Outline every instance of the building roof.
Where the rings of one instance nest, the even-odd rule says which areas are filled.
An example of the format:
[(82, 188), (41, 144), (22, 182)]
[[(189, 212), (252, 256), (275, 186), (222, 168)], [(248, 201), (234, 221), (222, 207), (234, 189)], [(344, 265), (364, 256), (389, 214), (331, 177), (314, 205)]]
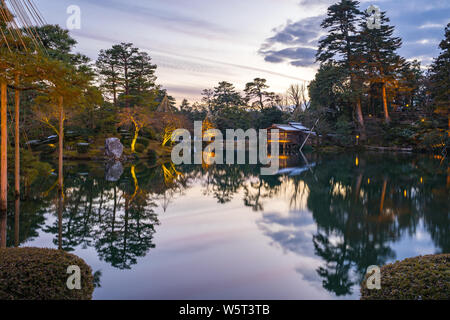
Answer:
[(304, 131), (309, 131), (310, 129), (302, 125), (301, 123), (297, 122), (289, 122), (289, 125), (299, 130)]
[(308, 134), (310, 133), (311, 135), (315, 136), (316, 134), (315, 132), (311, 132), (311, 130), (300, 123), (296, 122), (289, 122), (289, 124), (274, 124), (268, 129), (278, 129), (283, 131), (292, 132), (300, 132)]
[(285, 131), (291, 131), (295, 132), (296, 131), (300, 131), (300, 130), (296, 128), (289, 125), (283, 124), (273, 124), (271, 128), (273, 128)]

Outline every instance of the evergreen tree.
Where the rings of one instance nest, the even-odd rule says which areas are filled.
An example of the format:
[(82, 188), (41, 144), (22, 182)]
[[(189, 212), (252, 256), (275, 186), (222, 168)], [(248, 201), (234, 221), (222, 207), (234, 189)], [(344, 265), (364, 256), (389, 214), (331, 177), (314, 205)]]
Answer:
[(274, 94), (266, 91), (264, 91), (270, 87), (266, 84), (267, 80), (259, 78), (255, 78), (252, 82), (247, 83), (244, 91), (246, 94), (246, 98), (248, 102), (253, 101), (252, 106), (257, 107), (261, 110), (264, 110), (266, 100), (274, 99)]
[(448, 126), (450, 131), (450, 112), (449, 114), (450, 106), (450, 23), (446, 25), (445, 34), (445, 39), (440, 44), (441, 53), (434, 62), (431, 68), (430, 86), (433, 103), (436, 112), (446, 115), (448, 118)]
[(404, 59), (399, 56), (396, 51), (401, 47), (402, 43), (401, 39), (393, 36), (394, 30), (393, 26), (387, 25), (390, 21), (385, 12), (382, 12), (380, 16), (380, 28), (369, 29), (366, 22), (362, 20), (361, 27), (361, 31), (358, 38), (358, 56), (360, 56), (359, 62), (361, 63), (361, 68), (364, 72), (364, 79), (369, 81), (370, 85), (379, 84), (382, 97), (383, 109), (386, 123), (390, 121), (388, 106), (388, 96), (387, 92), (388, 88), (398, 88), (400, 84), (399, 81), (401, 71), (405, 64)]
[(183, 99), (181, 104), (180, 107), (180, 111), (183, 113), (188, 113), (192, 112), (192, 108), (190, 104), (187, 99)]
[(361, 105), (361, 83), (358, 82), (360, 69), (358, 70), (359, 63), (357, 54), (358, 40), (357, 27), (363, 13), (358, 8), (359, 2), (350, 0), (341, 0), (340, 2), (329, 7), (327, 13), (327, 18), (322, 22), (321, 26), (329, 31), (327, 36), (319, 41), (319, 48), (315, 59), (322, 64), (327, 62), (331, 62), (343, 68), (347, 73), (347, 79), (350, 81), (353, 94), (352, 100), (360, 129), (362, 139), (366, 139), (364, 120)]
[(114, 106), (118, 107), (118, 96), (121, 91), (119, 79), (120, 71), (119, 62), (116, 58), (114, 54), (112, 49), (107, 50), (101, 50), (96, 64), (97, 70), (98, 70), (99, 80), (101, 84), (101, 88), (106, 95), (112, 96)]
[(156, 66), (151, 63), (151, 58), (147, 53), (139, 51), (139, 49), (134, 47), (132, 43), (123, 43), (115, 45), (110, 49), (101, 52), (97, 61), (97, 65), (98, 71), (101, 76), (102, 87), (105, 93), (113, 96), (114, 103), (126, 107), (141, 105), (154, 100), (156, 86), (155, 85), (156, 78), (155, 74)]
[(122, 101), (125, 107), (130, 107), (130, 103), (132, 98), (131, 94), (132, 86), (131, 87), (132, 79), (131, 75), (132, 71), (132, 65), (134, 58), (138, 53), (138, 49), (134, 47), (131, 43), (120, 43), (122, 44), (112, 46), (112, 54), (118, 62), (120, 72), (119, 75), (119, 82), (122, 88), (122, 94), (118, 96), (121, 103)]
[(132, 68), (130, 73), (131, 81), (131, 95), (134, 96), (133, 103), (141, 106), (145, 106), (151, 96), (153, 97), (153, 92), (155, 88), (155, 83), (156, 79), (155, 72), (157, 66), (151, 63), (151, 57), (145, 52), (138, 52), (138, 54), (132, 58)]
[(218, 84), (218, 86), (214, 88), (214, 101), (216, 109), (219, 108), (235, 106), (240, 106), (244, 103), (242, 98), (240, 94), (236, 90), (233, 84), (223, 81)]
[[(47, 56), (53, 59), (61, 61), (71, 65), (81, 67), (81, 66), (86, 67), (86, 64), (91, 60), (86, 56), (79, 53), (73, 53), (73, 50), (77, 44), (77, 41), (71, 37), (69, 31), (60, 27), (59, 25), (45, 25), (41, 27), (35, 27), (34, 29), (40, 40), (45, 50)], [(23, 32), (26, 34), (27, 30), (23, 28)]]
[(214, 90), (210, 89), (204, 89), (201, 94), (202, 94), (202, 101), (206, 106), (208, 110), (208, 111), (212, 112), (213, 111), (214, 99)]

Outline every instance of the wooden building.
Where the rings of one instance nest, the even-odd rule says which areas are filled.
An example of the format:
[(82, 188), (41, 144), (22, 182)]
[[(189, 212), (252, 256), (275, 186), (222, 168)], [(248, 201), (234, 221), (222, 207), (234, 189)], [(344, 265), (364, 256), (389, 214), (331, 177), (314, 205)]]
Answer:
[(271, 127), (267, 128), (268, 132), (268, 141), (269, 143), (273, 142), (272, 131), (277, 130), (279, 131), (279, 137), (278, 141), (280, 145), (280, 153), (285, 154), (298, 151), (297, 149), (307, 139), (308, 135), (310, 136), (306, 144), (310, 146), (317, 136), (314, 132), (310, 132), (310, 129), (297, 122), (290, 122), (287, 124), (273, 124)]

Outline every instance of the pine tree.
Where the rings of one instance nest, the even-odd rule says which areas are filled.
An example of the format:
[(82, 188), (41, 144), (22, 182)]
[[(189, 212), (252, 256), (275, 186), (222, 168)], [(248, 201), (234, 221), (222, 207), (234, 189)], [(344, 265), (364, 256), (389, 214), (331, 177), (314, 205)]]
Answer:
[(157, 66), (151, 63), (151, 58), (147, 53), (140, 51), (130, 43), (123, 43), (115, 45), (110, 49), (101, 51), (97, 63), (98, 73), (100, 74), (101, 86), (105, 93), (112, 96), (115, 105), (121, 105), (125, 107), (131, 107), (136, 105), (147, 106), (150, 101), (154, 100), (156, 87), (155, 83), (156, 79), (155, 72)]
[(157, 66), (151, 63), (151, 57), (145, 52), (138, 52), (132, 59), (131, 65), (130, 78), (131, 78), (130, 87), (131, 87), (130, 92), (133, 97), (133, 103), (141, 106), (145, 106), (149, 96), (149, 93), (155, 89), (155, 83), (156, 79), (155, 72)]
[(192, 112), (192, 108), (190, 104), (187, 99), (183, 99), (181, 104), (180, 107), (180, 111), (183, 113), (188, 113)]
[(388, 106), (388, 89), (399, 88), (399, 82), (400, 74), (405, 65), (405, 60), (398, 55), (396, 51), (401, 47), (402, 43), (401, 39), (393, 36), (394, 30), (393, 26), (387, 25), (390, 21), (385, 12), (382, 12), (380, 16), (381, 28), (369, 29), (365, 20), (361, 24), (361, 31), (358, 38), (358, 49), (357, 54), (360, 58), (361, 68), (364, 72), (364, 80), (368, 80), (371, 85), (376, 84), (380, 84), (383, 104), (383, 109), (386, 123), (390, 121)]
[(243, 100), (240, 94), (236, 90), (233, 84), (229, 83), (225, 81), (223, 81), (218, 84), (218, 86), (214, 88), (214, 98), (215, 108), (219, 108), (235, 106), (240, 106), (243, 104)]
[(340, 2), (329, 7), (327, 13), (327, 18), (322, 22), (321, 27), (329, 31), (327, 36), (323, 39), (319, 41), (319, 48), (316, 56), (316, 60), (321, 63), (331, 63), (347, 71), (347, 77), (351, 84), (353, 95), (352, 100), (356, 114), (361, 133), (361, 139), (366, 139), (364, 120), (361, 105), (361, 84), (358, 80), (360, 70), (358, 70), (359, 63), (357, 54), (358, 40), (357, 27), (363, 13), (358, 8), (359, 2), (350, 0), (341, 0)]
[(252, 82), (247, 83), (244, 91), (246, 94), (246, 98), (249, 102), (253, 100), (252, 106), (256, 106), (262, 111), (264, 108), (266, 99), (272, 98), (271, 93), (266, 91), (264, 91), (270, 87), (266, 84), (267, 80), (259, 78), (255, 78)]
[(450, 136), (450, 61), (450, 23), (446, 25), (445, 34), (445, 39), (440, 44), (441, 53), (434, 62), (431, 68), (431, 75), (430, 79), (431, 95), (436, 112), (447, 115), (448, 119), (449, 135)]
[(114, 54), (113, 49), (107, 50), (101, 50), (96, 64), (98, 70), (99, 78), (101, 84), (101, 88), (106, 95), (111, 95), (113, 100), (114, 106), (118, 107), (118, 96), (120, 93), (120, 84), (119, 80), (120, 70), (119, 63)]

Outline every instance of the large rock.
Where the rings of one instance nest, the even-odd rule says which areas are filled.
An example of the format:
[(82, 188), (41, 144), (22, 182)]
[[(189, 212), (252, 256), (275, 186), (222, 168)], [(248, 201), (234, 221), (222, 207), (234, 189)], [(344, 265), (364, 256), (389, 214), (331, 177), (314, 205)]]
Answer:
[(105, 174), (105, 180), (109, 182), (117, 182), (120, 178), (123, 173), (123, 166), (121, 162), (120, 161), (117, 161), (113, 162), (108, 162), (106, 163)]
[(122, 156), (123, 152), (123, 146), (119, 139), (117, 138), (107, 138), (105, 144), (105, 154), (106, 156), (115, 160), (119, 160)]

